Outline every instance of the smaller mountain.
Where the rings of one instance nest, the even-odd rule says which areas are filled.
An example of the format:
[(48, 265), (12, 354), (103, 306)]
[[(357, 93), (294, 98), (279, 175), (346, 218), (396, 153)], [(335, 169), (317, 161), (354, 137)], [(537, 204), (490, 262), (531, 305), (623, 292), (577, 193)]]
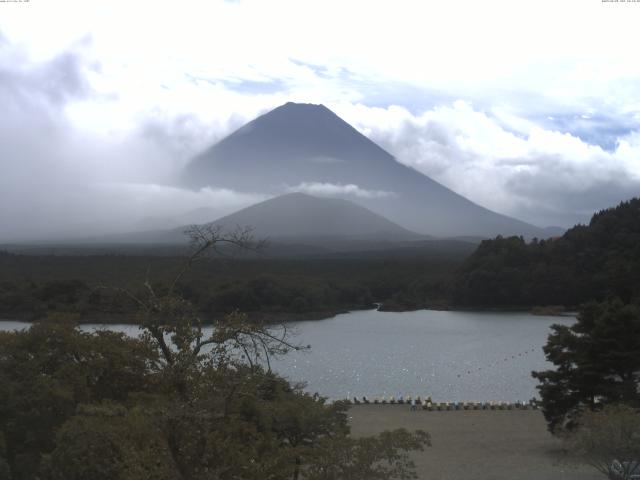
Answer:
[(289, 193), (254, 205), (222, 218), (212, 223), (231, 229), (237, 226), (252, 226), (256, 237), (268, 237), (272, 239), (292, 239), (345, 237), (362, 239), (389, 240), (403, 241), (426, 238), (408, 230), (373, 212), (348, 200), (329, 198), (322, 198), (300, 193)]
[[(255, 239), (268, 239), (283, 244), (312, 246), (314, 250), (321, 246), (336, 249), (349, 249), (373, 246), (387, 248), (393, 243), (421, 240), (428, 238), (410, 231), (365, 208), (347, 200), (316, 197), (300, 193), (290, 193), (255, 204), (214, 221), (203, 221), (191, 223), (220, 225), (225, 231), (232, 231), (239, 227), (252, 227)], [(177, 245), (186, 244), (187, 240), (184, 232), (189, 224), (169, 229), (159, 229), (85, 239), (91, 243), (120, 244)]]

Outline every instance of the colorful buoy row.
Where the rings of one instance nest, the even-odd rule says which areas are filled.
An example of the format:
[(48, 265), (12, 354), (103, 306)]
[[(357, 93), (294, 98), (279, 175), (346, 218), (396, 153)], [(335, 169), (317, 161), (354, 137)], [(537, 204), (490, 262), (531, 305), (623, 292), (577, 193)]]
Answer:
[(481, 402), (433, 402), (430, 396), (424, 397), (389, 397), (375, 398), (371, 400), (364, 396), (360, 398), (355, 397), (343, 400), (350, 405), (371, 404), (401, 404), (410, 405), (416, 409), (431, 411), (468, 410), (516, 410), (539, 409), (538, 401), (534, 399), (527, 402), (522, 401), (510, 402), (499, 401)]

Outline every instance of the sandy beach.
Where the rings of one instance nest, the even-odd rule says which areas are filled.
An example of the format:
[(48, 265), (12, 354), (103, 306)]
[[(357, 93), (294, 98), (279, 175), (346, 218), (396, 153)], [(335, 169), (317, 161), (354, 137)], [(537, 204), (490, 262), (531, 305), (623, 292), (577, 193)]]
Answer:
[(355, 405), (349, 411), (353, 435), (369, 435), (396, 428), (421, 429), (430, 433), (432, 446), (413, 455), (420, 480), (431, 480), (554, 480), (558, 479), (577, 480), (594, 480), (605, 478), (594, 469), (586, 465), (578, 465), (564, 454), (561, 443), (547, 432), (541, 411), (527, 410), (412, 411), (408, 405)]

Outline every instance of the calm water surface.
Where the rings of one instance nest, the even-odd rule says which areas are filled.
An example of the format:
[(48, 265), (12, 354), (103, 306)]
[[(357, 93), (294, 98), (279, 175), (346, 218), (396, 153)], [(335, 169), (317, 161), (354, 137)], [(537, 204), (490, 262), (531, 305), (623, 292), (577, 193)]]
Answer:
[[(570, 317), (548, 317), (519, 313), (424, 311), (398, 313), (371, 311), (360, 311), (343, 314), (324, 320), (296, 322), (288, 325), (295, 333), (294, 342), (311, 346), (311, 351), (293, 352), (273, 363), (273, 369), (294, 382), (307, 382), (307, 390), (335, 399), (365, 395), (370, 398), (383, 396), (431, 395), (435, 401), (456, 401), (527, 400), (538, 395), (530, 371), (549, 368), (542, 351), (551, 324), (571, 324), (575, 320)], [(82, 329), (108, 328), (136, 335), (139, 328), (129, 325), (84, 325)], [(5, 321), (0, 323), (1, 330), (27, 328), (29, 324)]]

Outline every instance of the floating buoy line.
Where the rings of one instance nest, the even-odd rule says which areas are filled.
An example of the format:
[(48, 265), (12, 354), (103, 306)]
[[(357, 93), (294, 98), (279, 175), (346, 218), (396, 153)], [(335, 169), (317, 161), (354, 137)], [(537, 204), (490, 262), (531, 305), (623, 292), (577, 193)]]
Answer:
[(533, 347), (521, 352), (506, 356), (502, 359), (496, 361), (487, 365), (478, 367), (471, 368), (466, 370), (466, 372), (458, 373), (456, 377), (461, 378), (466, 375), (470, 375), (483, 370), (483, 368), (487, 369), (491, 369), (504, 364), (524, 357), (536, 351), (537, 347)]
[(519, 401), (513, 402), (499, 401), (477, 402), (470, 401), (460, 402), (433, 402), (430, 396), (423, 397), (419, 396), (415, 397), (400, 397), (396, 398), (392, 396), (388, 397), (383, 396), (379, 398), (377, 397), (371, 400), (368, 397), (364, 396), (360, 398), (356, 397), (344, 399), (340, 401), (350, 405), (409, 405), (415, 410), (438, 411), (471, 410), (536, 410), (540, 408), (539, 401), (535, 398), (528, 401)]
[[(528, 401), (518, 401), (514, 402), (500, 401), (475, 402), (471, 401), (459, 402), (433, 402), (431, 396), (403, 397), (386, 396), (370, 398), (366, 396), (361, 397), (350, 397), (340, 400), (336, 400), (352, 405), (364, 405), (368, 404), (379, 405), (411, 405), (412, 409), (432, 411), (473, 410), (517, 410), (540, 409), (540, 401), (534, 398)], [(538, 347), (533, 347), (520, 352), (509, 355), (486, 365), (467, 369), (465, 372), (459, 373), (455, 376), (459, 378), (484, 370), (488, 370), (522, 358), (530, 354), (535, 352)], [(334, 402), (334, 400), (329, 400), (329, 402)]]

